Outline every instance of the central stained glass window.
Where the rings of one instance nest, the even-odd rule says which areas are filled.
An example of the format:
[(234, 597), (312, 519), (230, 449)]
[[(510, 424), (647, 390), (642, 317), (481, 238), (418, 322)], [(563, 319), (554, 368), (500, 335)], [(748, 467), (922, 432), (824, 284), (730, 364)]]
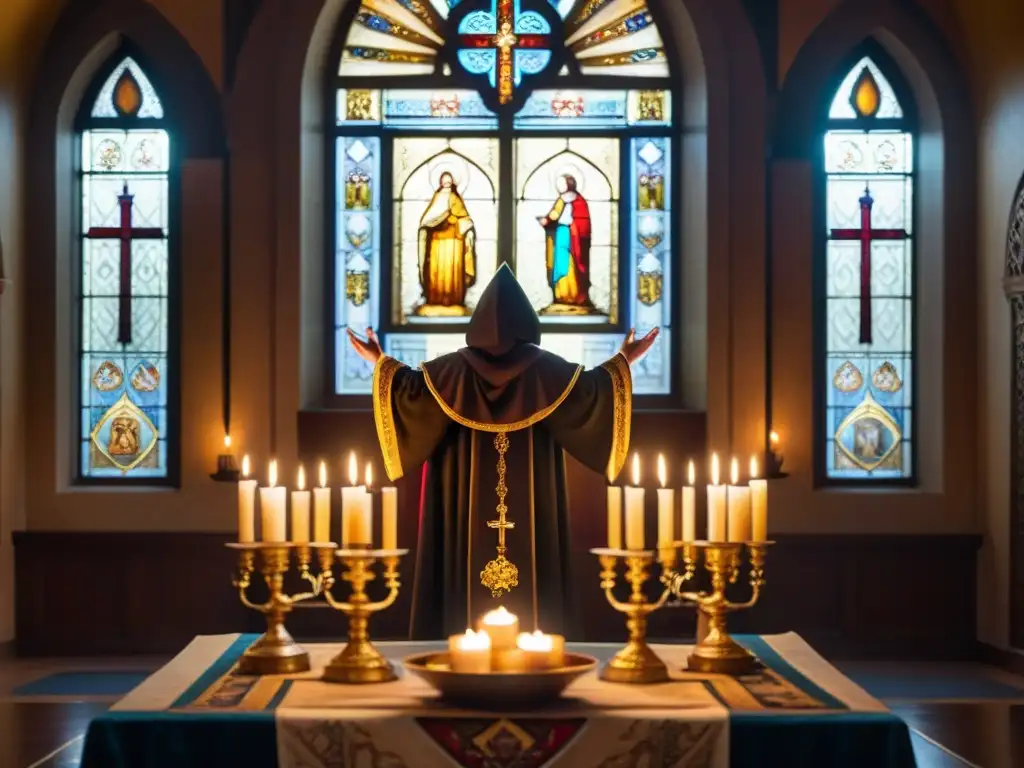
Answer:
[(377, 328), (387, 353), (412, 365), (463, 346), (466, 325), (491, 275), (502, 262), (510, 264), (541, 319), (544, 347), (591, 367), (614, 355), (628, 327), (664, 329), (653, 350), (633, 371), (636, 394), (669, 394), (673, 324), (674, 203), (673, 106), (669, 65), (652, 12), (642, 0), (363, 0), (345, 34), (336, 81), (336, 127), (332, 144), (334, 215), (333, 387), (337, 395), (369, 394), (372, 370), (349, 349), (344, 329)]

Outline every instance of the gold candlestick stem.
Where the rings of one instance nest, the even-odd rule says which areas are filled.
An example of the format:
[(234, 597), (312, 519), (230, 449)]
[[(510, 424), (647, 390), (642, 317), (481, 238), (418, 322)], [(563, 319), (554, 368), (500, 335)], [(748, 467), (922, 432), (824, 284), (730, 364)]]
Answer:
[[(734, 675), (747, 674), (756, 668), (757, 661), (752, 654), (733, 640), (727, 631), (726, 618), (729, 613), (750, 608), (757, 604), (764, 581), (764, 567), (767, 549), (773, 542), (749, 542), (745, 544), (738, 542), (697, 542), (691, 545), (703, 552), (705, 568), (711, 577), (711, 592), (682, 592), (679, 577), (666, 574), (670, 588), (682, 600), (695, 605), (707, 617), (708, 635), (700, 639), (687, 661), (689, 669), (701, 672)], [(730, 601), (725, 594), (727, 585), (737, 581), (743, 547), (749, 552), (751, 597), (743, 602)]]
[[(647, 580), (649, 567), (653, 561), (653, 553), (627, 550), (593, 549), (592, 553), (597, 554), (601, 565), (601, 586), (611, 607), (627, 616), (628, 640), (626, 646), (604, 665), (599, 675), (605, 681), (627, 683), (648, 683), (663, 682), (669, 679), (667, 667), (646, 643), (647, 617), (664, 605), (671, 592), (666, 588), (655, 602), (648, 602), (642, 589)], [(616, 566), (620, 557), (626, 561), (626, 580), (631, 586), (631, 594), (627, 601), (620, 601), (613, 595), (617, 580)]]
[[(398, 567), (400, 559), (408, 550), (338, 550), (337, 555), (347, 568), (341, 579), (351, 584), (351, 595), (347, 601), (336, 600), (330, 590), (335, 585), (330, 554), (321, 552), (323, 596), (331, 607), (344, 613), (348, 619), (348, 642), (344, 649), (333, 658), (324, 670), (324, 681), (354, 684), (386, 682), (396, 679), (393, 667), (372, 644), (368, 630), (370, 616), (391, 606), (397, 598), (400, 586)], [(384, 568), (384, 580), (389, 592), (383, 600), (371, 602), (366, 592), (366, 584), (376, 578), (371, 567), (377, 559), (383, 560)]]
[[(243, 605), (264, 614), (268, 629), (243, 655), (238, 664), (238, 673), (252, 675), (285, 674), (308, 671), (310, 666), (308, 653), (295, 642), (285, 627), (285, 619), (295, 604), (315, 596), (312, 592), (289, 595), (284, 591), (284, 575), (289, 571), (291, 543), (258, 542), (254, 543), (227, 543), (227, 547), (239, 551), (238, 575), (233, 581)], [(251, 575), (255, 568), (255, 554), (258, 550), (261, 559), (260, 570), (269, 591), (268, 599), (262, 603), (254, 603), (248, 598), (247, 591), (251, 584)]]

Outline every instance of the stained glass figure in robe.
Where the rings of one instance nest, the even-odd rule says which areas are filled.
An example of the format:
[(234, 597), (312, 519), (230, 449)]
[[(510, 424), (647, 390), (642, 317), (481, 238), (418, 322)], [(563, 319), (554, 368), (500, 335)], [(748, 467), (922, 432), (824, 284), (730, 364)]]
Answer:
[(541, 311), (545, 314), (588, 314), (594, 309), (589, 297), (590, 271), (591, 224), (590, 210), (586, 200), (578, 190), (576, 178), (570, 174), (560, 174), (556, 182), (559, 195), (548, 213), (537, 220), (545, 230), (545, 250), (548, 281), (553, 293), (553, 303)]
[(459, 316), (468, 313), (465, 305), (466, 291), (476, 282), (475, 227), (465, 202), (459, 192), (452, 173), (446, 171), (441, 174), (438, 186), (420, 220), (418, 244), (420, 281), (423, 292), (423, 302), (415, 312), (422, 316), (452, 315)]

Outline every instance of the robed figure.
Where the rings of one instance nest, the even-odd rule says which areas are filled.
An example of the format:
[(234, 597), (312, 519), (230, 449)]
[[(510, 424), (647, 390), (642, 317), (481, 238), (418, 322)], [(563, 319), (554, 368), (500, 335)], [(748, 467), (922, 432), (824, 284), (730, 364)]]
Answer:
[(547, 278), (553, 293), (553, 305), (546, 309), (544, 313), (588, 313), (593, 309), (589, 296), (590, 276), (591, 219), (588, 203), (578, 191), (575, 177), (567, 174), (559, 176), (556, 187), (559, 194), (547, 215), (538, 219), (545, 232)]
[(439, 185), (421, 218), (418, 231), (418, 258), (420, 282), (423, 294), (423, 302), (415, 311), (421, 315), (461, 315), (466, 313), (465, 304), (466, 292), (476, 281), (475, 226), (451, 173), (446, 171), (440, 175)]
[[(461, 632), (482, 614), (502, 604), (520, 616), (523, 627), (539, 626), (548, 632), (575, 633), (572, 611), (575, 597), (570, 591), (570, 528), (564, 451), (593, 470), (615, 478), (626, 459), (630, 434), (631, 392), (630, 362), (642, 356), (654, 341), (656, 330), (636, 341), (631, 332), (619, 353), (598, 368), (587, 370), (541, 349), (539, 319), (512, 272), (503, 264), (485, 290), (469, 324), (466, 347), (412, 369), (383, 354), (371, 329), (365, 342), (350, 332), (353, 345), (364, 358), (375, 363), (372, 394), (377, 432), (388, 478), (421, 472), (419, 526), (411, 624), (413, 639), (434, 639)], [(517, 569), (517, 585), (503, 590), (499, 598), (482, 582), (490, 564), (503, 558)], [(504, 529), (506, 550), (497, 556), (499, 530), (488, 523), (501, 518), (496, 490), (503, 484), (510, 528)]]

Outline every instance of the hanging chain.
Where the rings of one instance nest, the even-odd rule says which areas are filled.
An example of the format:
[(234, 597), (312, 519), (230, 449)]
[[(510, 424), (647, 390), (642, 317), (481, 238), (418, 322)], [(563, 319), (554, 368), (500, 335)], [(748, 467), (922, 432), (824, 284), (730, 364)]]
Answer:
[(498, 454), (496, 492), (498, 499), (496, 510), (498, 516), (496, 520), (488, 521), (488, 527), (498, 530), (497, 557), (488, 563), (480, 575), (482, 584), (490, 589), (493, 597), (498, 597), (518, 585), (518, 568), (504, 556), (507, 550), (506, 539), (506, 531), (514, 528), (515, 524), (507, 519), (508, 508), (505, 502), (508, 490), (506, 482), (506, 463), (505, 458), (509, 445), (508, 435), (504, 432), (500, 432), (495, 435), (494, 446)]

